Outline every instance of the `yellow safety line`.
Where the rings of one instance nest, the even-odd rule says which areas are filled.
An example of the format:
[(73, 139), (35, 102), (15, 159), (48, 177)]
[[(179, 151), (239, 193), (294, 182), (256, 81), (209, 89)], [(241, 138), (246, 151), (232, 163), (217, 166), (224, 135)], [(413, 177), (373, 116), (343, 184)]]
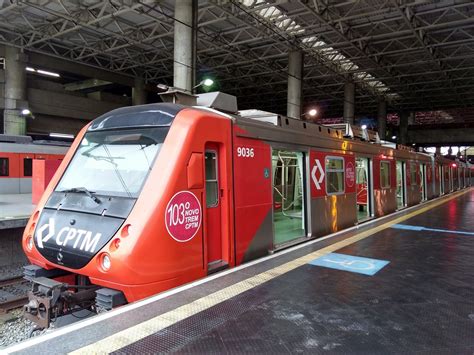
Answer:
[(174, 324), (199, 313), (240, 294), (306, 264), (314, 259), (330, 253), (364, 239), (389, 227), (427, 211), (464, 194), (470, 191), (469, 189), (432, 203), (408, 214), (397, 218), (391, 221), (357, 234), (344, 240), (323, 248), (264, 272), (244, 280), (172, 310), (129, 328), (89, 345), (72, 352), (69, 354), (104, 354), (112, 352), (134, 343), (148, 336), (156, 333)]

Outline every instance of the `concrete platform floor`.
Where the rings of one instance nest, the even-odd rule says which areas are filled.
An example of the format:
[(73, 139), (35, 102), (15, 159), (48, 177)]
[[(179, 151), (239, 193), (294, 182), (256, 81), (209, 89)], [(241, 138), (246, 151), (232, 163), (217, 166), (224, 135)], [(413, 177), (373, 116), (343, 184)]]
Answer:
[(23, 353), (44, 353), (52, 349), (57, 353), (67, 353), (75, 350), (79, 353), (155, 353), (168, 352), (191, 353), (297, 353), (359, 354), (473, 354), (474, 348), (474, 188), (399, 213), (389, 218), (371, 222), (324, 240), (310, 243), (198, 282), (113, 311), (7, 350)]
[(24, 227), (27, 221), (34, 210), (35, 206), (32, 204), (32, 198), (31, 194), (0, 194), (0, 229)]

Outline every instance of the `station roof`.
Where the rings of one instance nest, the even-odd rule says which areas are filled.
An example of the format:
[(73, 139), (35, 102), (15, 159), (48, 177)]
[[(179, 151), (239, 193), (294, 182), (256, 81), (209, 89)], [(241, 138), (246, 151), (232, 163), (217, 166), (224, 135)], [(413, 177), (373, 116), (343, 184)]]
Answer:
[[(199, 77), (213, 76), (219, 90), (238, 96), (240, 108), (253, 108), (282, 113), (286, 112), (288, 51), (302, 49), (305, 53), (303, 90), (306, 105), (318, 105), (326, 117), (342, 116), (345, 81), (352, 77), (356, 86), (356, 113), (374, 115), (379, 99), (387, 99), (392, 110), (448, 112), (446, 123), (474, 121), (474, 1), (372, 0), (323, 1), (235, 0), (198, 1), (197, 67)], [(131, 76), (144, 75), (149, 82), (172, 84), (173, 56), (174, 1), (90, 0), (78, 2), (71, 0), (5, 0), (0, 5), (0, 43), (14, 45)], [(425, 118), (429, 123), (435, 119), (444, 123), (443, 113)]]

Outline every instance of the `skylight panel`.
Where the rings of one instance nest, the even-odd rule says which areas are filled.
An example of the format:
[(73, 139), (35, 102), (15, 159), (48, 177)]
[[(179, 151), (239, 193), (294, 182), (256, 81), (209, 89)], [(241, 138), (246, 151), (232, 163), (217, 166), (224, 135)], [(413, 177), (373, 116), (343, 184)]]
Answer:
[[(249, 8), (253, 8), (265, 4), (269, 6), (256, 11), (259, 16), (275, 25), (278, 29), (282, 30), (291, 35), (298, 35), (305, 36), (305, 29), (279, 9), (264, 0), (240, 0), (243, 5)], [(347, 58), (341, 53), (316, 36), (312, 35), (307, 36), (300, 38), (302, 44), (304, 44), (308, 49), (313, 50), (321, 56), (330, 61), (335, 62), (338, 67), (344, 71), (348, 71), (359, 70), (358, 66)], [(370, 74), (366, 72), (353, 73), (354, 77), (362, 81), (367, 85), (391, 97), (400, 97), (395, 93), (386, 93), (390, 90), (384, 83), (376, 79)]]

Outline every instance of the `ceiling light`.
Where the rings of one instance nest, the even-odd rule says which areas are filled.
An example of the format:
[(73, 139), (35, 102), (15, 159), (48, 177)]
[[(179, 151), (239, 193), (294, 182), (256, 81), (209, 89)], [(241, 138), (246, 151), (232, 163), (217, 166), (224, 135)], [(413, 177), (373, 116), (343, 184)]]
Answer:
[(36, 70), (35, 69), (30, 67), (26, 67), (26, 70), (32, 72), (36, 72)]
[(367, 128), (367, 124), (366, 126), (365, 124), (360, 127), (364, 130), (368, 129)]
[(214, 83), (214, 81), (212, 79), (208, 78), (207, 78), (203, 80), (202, 83), (203, 85), (208, 87), (213, 85)]
[(60, 77), (60, 74), (56, 73), (43, 70), (38, 69), (37, 72), (37, 73), (49, 76), (56, 77)]
[(165, 84), (160, 84), (162, 83), (158, 84), (157, 83), (157, 88), (162, 91), (166, 91), (169, 90), (169, 86)]
[(50, 137), (59, 138), (73, 139), (74, 137), (74, 135), (70, 134), (54, 133), (50, 133), (49, 135)]
[(308, 115), (312, 117), (316, 116), (318, 112), (316, 109), (311, 109), (310, 111), (309, 109)]
[(397, 138), (396, 134), (395, 136), (394, 134), (391, 138), (394, 140)]
[(31, 111), (28, 109), (26, 108), (21, 110), (21, 114), (25, 116), (31, 115)]

